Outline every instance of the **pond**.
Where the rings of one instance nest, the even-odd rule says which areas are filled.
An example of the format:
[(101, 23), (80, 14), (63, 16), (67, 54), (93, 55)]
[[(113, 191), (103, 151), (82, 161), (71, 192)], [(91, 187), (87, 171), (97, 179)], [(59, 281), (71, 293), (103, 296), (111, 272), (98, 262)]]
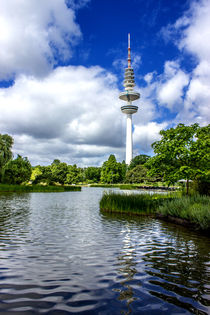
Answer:
[(99, 213), (99, 202), (104, 190), (103, 188), (86, 188), (79, 192), (49, 193), (9, 193), (0, 195), (0, 312), (10, 314), (117, 314), (210, 314), (210, 238), (189, 229), (176, 225), (145, 217), (132, 217)]

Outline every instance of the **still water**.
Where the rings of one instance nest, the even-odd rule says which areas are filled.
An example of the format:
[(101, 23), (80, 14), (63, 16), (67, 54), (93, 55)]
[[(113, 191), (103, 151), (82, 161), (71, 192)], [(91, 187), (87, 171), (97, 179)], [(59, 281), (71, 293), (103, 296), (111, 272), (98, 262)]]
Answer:
[(132, 314), (210, 314), (210, 238), (189, 229), (149, 218), (131, 218), (126, 216), (101, 214), (99, 210), (99, 201), (103, 192), (103, 188), (83, 188), (81, 192), (50, 193), (0, 194), (0, 312), (6, 314)]

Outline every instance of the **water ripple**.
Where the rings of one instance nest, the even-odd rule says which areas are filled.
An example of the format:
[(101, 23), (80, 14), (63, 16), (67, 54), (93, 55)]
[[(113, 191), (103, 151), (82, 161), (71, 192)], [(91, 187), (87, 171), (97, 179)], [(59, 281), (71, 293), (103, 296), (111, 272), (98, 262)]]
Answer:
[(48, 314), (159, 314), (206, 314), (210, 313), (210, 240), (206, 237), (182, 227), (162, 222), (149, 218), (131, 218), (126, 216), (101, 214), (98, 206), (103, 190), (98, 188), (94, 189), (86, 188), (79, 192), (58, 193), (4, 194), (0, 196), (0, 312), (11, 314), (35, 314), (39, 313)]

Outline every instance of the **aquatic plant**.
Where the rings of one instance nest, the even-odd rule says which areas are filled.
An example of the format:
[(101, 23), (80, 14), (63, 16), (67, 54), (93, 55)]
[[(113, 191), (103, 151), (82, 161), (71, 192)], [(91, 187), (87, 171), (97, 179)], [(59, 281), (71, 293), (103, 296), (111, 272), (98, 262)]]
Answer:
[(183, 196), (180, 198), (174, 198), (173, 200), (169, 200), (165, 201), (163, 205), (159, 206), (158, 211), (158, 212), (167, 217), (167, 216), (171, 216), (187, 220), (193, 223), (194, 223), (203, 229), (207, 229), (210, 228), (210, 197), (206, 196), (196, 195), (192, 195), (194, 196)]
[(60, 186), (51, 186), (45, 185), (47, 186), (39, 185), (14, 185), (4, 184), (0, 184), (0, 192), (56, 192), (75, 191), (80, 191), (82, 187), (78, 186), (72, 186), (68, 185)]
[(199, 228), (205, 230), (210, 229), (210, 197), (197, 195), (191, 196), (183, 196), (179, 193), (161, 194), (129, 194), (131, 195), (115, 193), (105, 193), (102, 198), (100, 202), (100, 207), (101, 211), (116, 212), (131, 214), (148, 215), (153, 215), (167, 219), (168, 218), (176, 218), (186, 220), (186, 221), (195, 225)]
[(161, 203), (162, 205), (163, 200), (168, 199), (166, 200), (173, 198), (171, 194), (155, 194), (151, 195), (147, 193), (143, 194), (119, 194), (111, 192), (112, 193), (104, 193), (104, 194), (100, 202), (100, 208), (101, 210), (105, 210), (113, 212), (122, 212), (129, 213), (142, 214), (155, 213), (157, 208)]

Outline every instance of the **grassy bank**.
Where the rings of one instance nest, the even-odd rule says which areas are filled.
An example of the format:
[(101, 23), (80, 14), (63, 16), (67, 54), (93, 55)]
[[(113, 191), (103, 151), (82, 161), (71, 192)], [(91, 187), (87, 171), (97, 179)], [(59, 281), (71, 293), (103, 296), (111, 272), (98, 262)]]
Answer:
[(175, 190), (180, 188), (177, 186), (172, 187), (168, 187), (168, 186), (163, 184), (162, 182), (157, 182), (159, 183), (147, 184), (143, 184), (145, 183), (139, 184), (91, 184), (90, 187), (96, 187), (113, 188), (119, 188), (123, 190), (144, 189), (151, 189), (168, 190)]
[(210, 197), (197, 195), (193, 196), (189, 196), (179, 197), (175, 194), (174, 195), (170, 194), (165, 195), (157, 194), (150, 195), (148, 194), (138, 194), (126, 195), (111, 193), (107, 194), (104, 194), (100, 202), (100, 209), (103, 211), (123, 213), (129, 214), (142, 215), (153, 215), (161, 218), (175, 221), (175, 222), (183, 224), (187, 222), (194, 225), (198, 228), (204, 230), (210, 229)]
[(157, 209), (158, 213), (159, 213), (165, 217), (169, 217), (180, 218), (188, 221), (194, 224), (200, 228), (204, 230), (206, 229), (210, 229), (210, 197), (204, 196), (195, 195), (193, 196), (186, 196), (179, 198), (175, 198), (169, 201), (167, 200)]
[(76, 191), (81, 191), (81, 187), (79, 186), (52, 186), (34, 185), (14, 185), (0, 184), (0, 192), (57, 192)]
[(102, 198), (100, 202), (100, 209), (105, 211), (125, 213), (140, 214), (154, 214), (157, 208), (158, 207), (166, 200), (170, 200), (174, 197), (168, 194), (165, 195), (161, 194), (153, 194), (151, 195), (146, 193), (144, 194), (133, 194), (129, 195), (123, 194), (119, 194), (111, 192), (112, 193), (105, 193)]

